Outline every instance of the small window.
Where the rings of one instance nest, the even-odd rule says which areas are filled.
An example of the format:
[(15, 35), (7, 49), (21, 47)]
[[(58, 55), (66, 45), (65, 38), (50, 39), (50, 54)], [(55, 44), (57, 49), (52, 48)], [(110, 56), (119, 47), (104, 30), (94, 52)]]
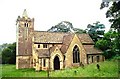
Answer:
[(38, 45), (38, 48), (40, 48), (40, 45)]
[(43, 44), (43, 48), (47, 48), (47, 44)]
[(65, 54), (64, 56), (64, 61), (65, 59)]
[(44, 68), (46, 65), (46, 61), (47, 60), (43, 59), (43, 64)]
[(99, 56), (97, 56), (97, 62), (99, 62)]
[(87, 55), (87, 59), (88, 57), (87, 61), (88, 65), (90, 62), (90, 57), (91, 56)]
[(92, 64), (93, 62), (93, 55), (92, 57)]

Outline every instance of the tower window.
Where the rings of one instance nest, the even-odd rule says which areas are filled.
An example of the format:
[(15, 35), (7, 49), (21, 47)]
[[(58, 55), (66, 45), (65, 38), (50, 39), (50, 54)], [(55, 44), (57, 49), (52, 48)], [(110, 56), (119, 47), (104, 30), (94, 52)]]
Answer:
[(79, 63), (80, 62), (80, 58), (79, 49), (77, 45), (76, 45), (73, 50), (73, 63)]
[(38, 48), (40, 48), (40, 45), (38, 45)]
[(44, 68), (46, 65), (46, 61), (47, 60), (43, 59), (43, 64)]
[(24, 23), (25, 28), (26, 27), (26, 23)]
[(28, 28), (28, 24), (27, 22), (27, 26)]
[(27, 27), (28, 27), (28, 23), (24, 23), (24, 26)]
[(43, 44), (43, 48), (47, 48), (47, 44)]

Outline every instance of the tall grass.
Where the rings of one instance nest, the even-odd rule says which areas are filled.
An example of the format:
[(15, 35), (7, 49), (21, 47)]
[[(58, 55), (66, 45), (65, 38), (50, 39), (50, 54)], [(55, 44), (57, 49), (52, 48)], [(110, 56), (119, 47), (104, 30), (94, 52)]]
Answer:
[[(64, 77), (62, 76), (67, 77), (117, 77), (118, 75), (118, 63), (117, 62), (109, 61), (104, 61), (106, 62), (101, 62), (99, 63), (100, 67), (100, 71), (97, 69), (96, 64), (96, 63), (88, 65), (87, 67), (86, 65), (84, 69), (80, 67), (78, 68), (69, 69), (57, 71), (58, 72), (51, 72), (51, 76), (58, 77), (56, 76)], [(76, 74), (75, 72), (76, 70)]]
[[(97, 69), (96, 64), (96, 63), (91, 64), (86, 66), (83, 68), (80, 67), (76, 68), (68, 69), (53, 71), (50, 72), (50, 77), (117, 77), (118, 75), (118, 62), (116, 61), (103, 61), (105, 62), (101, 62), (99, 63), (100, 67), (100, 71)], [(2, 77), (47, 77), (47, 72), (45, 71), (36, 72), (34, 69), (21, 69), (17, 70), (15, 69), (15, 65), (3, 65), (2, 68)], [(1, 69), (1, 65), (0, 67)], [(75, 72), (76, 70), (76, 74)]]

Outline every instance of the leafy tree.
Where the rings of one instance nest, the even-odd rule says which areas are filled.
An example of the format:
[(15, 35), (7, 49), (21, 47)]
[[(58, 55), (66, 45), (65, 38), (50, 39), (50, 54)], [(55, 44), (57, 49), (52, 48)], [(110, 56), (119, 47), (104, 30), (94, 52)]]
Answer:
[(119, 54), (118, 52), (120, 51), (116, 50), (117, 49), (118, 49), (117, 45), (115, 44), (117, 44), (116, 40), (116, 36), (118, 36), (118, 33), (114, 31), (110, 31), (106, 33), (105, 33), (103, 38), (102, 39), (97, 41), (95, 45), (95, 46), (103, 51), (105, 56), (107, 59)]
[(3, 49), (8, 47), (9, 44), (5, 43), (1, 45), (0, 46), (0, 65), (2, 62), (2, 53)]
[[(109, 28), (112, 28), (116, 33), (116, 35), (114, 39), (114, 44), (113, 51), (118, 52), (119, 52), (118, 55), (120, 55), (120, 40), (119, 42), (120, 38), (120, 1), (116, 1), (118, 0), (114, 1), (113, 1), (111, 6), (109, 8), (107, 12), (106, 13), (106, 18), (109, 18), (109, 22), (111, 22), (111, 27)], [(104, 9), (102, 8), (107, 7), (109, 6), (109, 2), (104, 2), (102, 3), (101, 4), (101, 8), (99, 9)], [(106, 5), (107, 5), (108, 6), (106, 6)]]
[(77, 28), (74, 28), (72, 24), (73, 23), (71, 23), (67, 21), (63, 21), (61, 22), (56, 25), (51, 27), (48, 31), (51, 32), (68, 32), (81, 33), (85, 33), (85, 31), (81, 29)]
[(1, 45), (0, 46), (0, 55), (2, 51), (2, 50), (8, 46), (10, 44), (5, 43)]
[(61, 22), (56, 25), (51, 27), (48, 31), (55, 32), (70, 32), (70, 29), (74, 27), (73, 26), (72, 23), (71, 23), (67, 21), (63, 21)]
[[(109, 22), (113, 23), (111, 24), (111, 28), (113, 28), (119, 32), (120, 34), (120, 1), (115, 1), (112, 3), (112, 7), (111, 5), (106, 13), (106, 18), (110, 18), (109, 21)], [(109, 5), (109, 2), (102, 2), (101, 5), (100, 9), (103, 9), (104, 7), (108, 7)], [(107, 4), (108, 6), (106, 6)]]
[(102, 9), (109, 6), (109, 2), (102, 2), (100, 8), (101, 9)]
[(74, 32), (79, 34), (86, 33), (86, 31), (82, 29), (77, 28), (73, 28), (73, 30)]
[(2, 64), (15, 64), (16, 58), (16, 43), (12, 43), (14, 44), (9, 44), (9, 46), (8, 47), (3, 49), (2, 54)]
[(108, 49), (109, 47), (110, 41), (103, 39), (99, 40), (98, 40), (95, 45), (97, 46), (95, 47), (97, 47), (104, 51)]
[(93, 40), (95, 42), (102, 38), (104, 34), (105, 30), (103, 29), (105, 28), (104, 24), (100, 24), (100, 22), (98, 20), (97, 22), (92, 24), (88, 24), (86, 31), (87, 31), (90, 36)]

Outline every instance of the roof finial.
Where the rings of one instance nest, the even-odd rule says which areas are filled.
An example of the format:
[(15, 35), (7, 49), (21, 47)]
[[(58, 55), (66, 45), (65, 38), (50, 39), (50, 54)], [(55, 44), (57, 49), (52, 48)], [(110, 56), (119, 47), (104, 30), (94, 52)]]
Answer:
[(24, 9), (22, 17), (28, 18), (27, 12), (26, 9)]

